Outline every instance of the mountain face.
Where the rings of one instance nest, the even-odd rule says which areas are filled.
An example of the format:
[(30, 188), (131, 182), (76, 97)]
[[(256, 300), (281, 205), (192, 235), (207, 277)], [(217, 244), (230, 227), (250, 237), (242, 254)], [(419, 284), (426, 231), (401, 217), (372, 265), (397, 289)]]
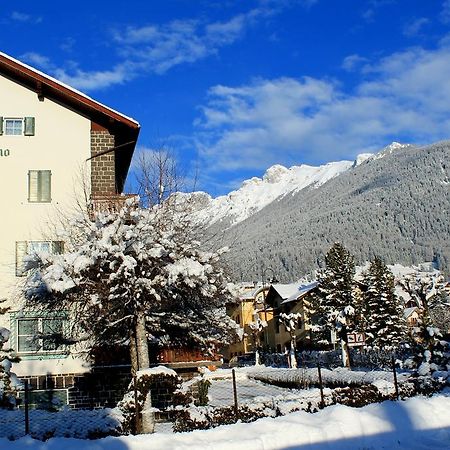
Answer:
[(272, 202), (289, 194), (294, 194), (309, 186), (317, 188), (338, 175), (360, 164), (374, 155), (369, 153), (359, 155), (355, 161), (345, 161), (333, 162), (317, 167), (306, 165), (295, 166), (288, 168), (281, 165), (274, 165), (267, 170), (262, 178), (254, 177), (245, 181), (239, 189), (226, 195), (215, 198), (204, 192), (195, 192), (187, 195), (186, 198), (195, 212), (196, 219), (207, 226), (219, 223), (219, 228), (228, 228), (245, 220), (261, 210)]
[(450, 140), (419, 148), (394, 143), (374, 155), (361, 155), (355, 162), (345, 161), (315, 167), (300, 165), (288, 169), (281, 166), (271, 166), (262, 179), (254, 178), (244, 183), (240, 189), (226, 196), (212, 199), (205, 193), (195, 193), (204, 200), (198, 203), (197, 214), (209, 225), (209, 233), (217, 238), (219, 245), (228, 245), (231, 249), (228, 255), (230, 270), (236, 280), (260, 279), (262, 268), (270, 267), (280, 280), (287, 282), (297, 279), (321, 266), (326, 252), (335, 241), (339, 241), (353, 253), (358, 264), (380, 255), (387, 264), (401, 263), (409, 265), (434, 259), (448, 273), (450, 266)]

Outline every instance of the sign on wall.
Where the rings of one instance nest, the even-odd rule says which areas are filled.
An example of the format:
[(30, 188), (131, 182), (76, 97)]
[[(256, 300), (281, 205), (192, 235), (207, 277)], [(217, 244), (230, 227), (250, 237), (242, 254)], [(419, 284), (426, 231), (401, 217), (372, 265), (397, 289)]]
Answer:
[(365, 334), (363, 333), (348, 333), (347, 336), (347, 342), (349, 347), (364, 346), (365, 344)]

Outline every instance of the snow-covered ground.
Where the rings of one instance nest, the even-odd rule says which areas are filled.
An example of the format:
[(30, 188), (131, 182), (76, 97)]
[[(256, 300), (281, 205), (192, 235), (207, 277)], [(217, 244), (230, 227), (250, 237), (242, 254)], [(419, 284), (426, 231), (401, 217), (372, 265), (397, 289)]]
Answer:
[[(238, 380), (237, 386), (238, 404), (244, 404), (262, 402), (275, 398), (279, 400), (283, 399), (288, 400), (304, 398), (319, 400), (319, 389), (299, 390), (282, 388), (255, 380), (249, 379)], [(209, 399), (209, 406), (214, 407), (229, 406), (233, 404), (233, 388), (231, 379), (213, 381), (208, 393)]]
[(102, 450), (209, 449), (254, 450), (287, 449), (341, 450), (356, 449), (450, 449), (450, 395), (441, 394), (431, 398), (417, 397), (398, 402), (389, 401), (360, 408), (352, 408), (340, 405), (332, 406), (314, 414), (299, 412), (276, 418), (265, 418), (249, 424), (240, 423), (235, 425), (223, 426), (210, 430), (176, 434), (159, 434), (135, 436), (111, 437), (93, 441), (59, 438), (53, 438), (45, 442), (35, 441), (28, 437), (12, 442), (0, 438), (0, 448), (10, 450)]

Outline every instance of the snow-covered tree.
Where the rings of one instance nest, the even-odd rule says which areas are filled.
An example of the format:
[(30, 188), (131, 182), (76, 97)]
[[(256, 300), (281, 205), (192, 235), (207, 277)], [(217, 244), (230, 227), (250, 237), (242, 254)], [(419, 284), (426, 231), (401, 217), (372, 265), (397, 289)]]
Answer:
[(80, 216), (74, 219), (66, 237), (67, 243), (77, 243), (62, 255), (42, 255), (27, 283), (26, 292), (29, 307), (65, 310), (70, 312), (72, 338), (84, 337), (92, 347), (108, 344), (127, 344), (130, 349), (133, 372), (148, 366), (148, 341), (164, 346), (188, 346), (213, 351), (232, 337), (237, 325), (226, 315), (225, 304), (231, 297), (231, 290), (221, 265), (222, 250), (217, 252), (203, 251), (186, 216), (178, 213), (169, 202), (150, 209), (140, 209), (137, 200), (132, 198), (117, 212), (97, 213), (92, 221)]
[(344, 309), (349, 306), (354, 307), (353, 281), (355, 270), (355, 266), (353, 257), (346, 248), (339, 243), (335, 243), (326, 254), (325, 259), (326, 267), (318, 271), (317, 275), (318, 287), (316, 295), (316, 311), (321, 317), (323, 321), (322, 329), (327, 332), (328, 336), (323, 336), (329, 343), (329, 335), (331, 331), (336, 329), (336, 322), (339, 316)]
[(326, 267), (318, 272), (317, 276), (318, 286), (318, 291), (316, 295), (316, 313), (322, 322), (317, 328), (319, 331), (319, 335), (323, 343), (330, 343), (331, 339), (331, 333), (336, 333), (340, 340), (343, 353), (343, 361), (346, 366), (350, 365), (347, 338), (347, 333), (353, 329), (353, 318), (355, 314), (354, 278), (355, 272), (354, 258), (346, 248), (340, 243), (335, 243), (326, 254), (325, 259)]
[(253, 314), (253, 321), (248, 324), (248, 326), (252, 334), (253, 340), (255, 347), (255, 365), (260, 365), (261, 361), (260, 355), (261, 341), (261, 336), (264, 330), (268, 326), (267, 322), (259, 317), (259, 313), (256, 309)]
[(380, 258), (376, 257), (371, 263), (366, 273), (364, 274), (362, 282), (365, 287), (362, 296), (364, 321), (365, 325), (366, 341), (367, 345), (384, 349), (389, 348), (396, 348), (404, 340), (406, 332), (403, 316), (403, 309), (395, 293), (394, 277), (392, 273)]
[(286, 330), (290, 336), (289, 361), (289, 366), (292, 368), (297, 368), (297, 361), (295, 353), (296, 349), (296, 331), (301, 325), (302, 316), (301, 313), (279, 313), (278, 319), (284, 326)]
[[(17, 379), (11, 371), (12, 363), (20, 361), (17, 357), (12, 356), (13, 349), (5, 349), (3, 348), (8, 341), (10, 336), (10, 332), (7, 328), (0, 327), (0, 408), (12, 408), (15, 404), (15, 400), (14, 389), (17, 385)], [(1, 315), (7, 312), (8, 308), (2, 308), (0, 305), (0, 315)]]
[(441, 368), (445, 368), (449, 361), (449, 343), (444, 340), (441, 330), (438, 328), (432, 318), (433, 312), (442, 307), (445, 311), (449, 306), (447, 302), (448, 298), (444, 290), (444, 276), (437, 270), (432, 270), (428, 272), (417, 272), (413, 274), (409, 274), (398, 281), (403, 290), (408, 293), (412, 301), (416, 302), (419, 312), (419, 318), (417, 326), (418, 331), (414, 334), (419, 347), (418, 350), (421, 361), (419, 372), (423, 375)]

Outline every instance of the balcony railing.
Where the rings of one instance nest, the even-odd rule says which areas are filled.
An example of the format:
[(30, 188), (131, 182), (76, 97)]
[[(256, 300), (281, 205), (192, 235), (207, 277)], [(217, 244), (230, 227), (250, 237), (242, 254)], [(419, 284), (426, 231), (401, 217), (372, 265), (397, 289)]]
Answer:
[(118, 212), (124, 206), (126, 199), (137, 197), (137, 194), (112, 194), (110, 195), (93, 196), (91, 199), (89, 211), (91, 215), (101, 212)]

